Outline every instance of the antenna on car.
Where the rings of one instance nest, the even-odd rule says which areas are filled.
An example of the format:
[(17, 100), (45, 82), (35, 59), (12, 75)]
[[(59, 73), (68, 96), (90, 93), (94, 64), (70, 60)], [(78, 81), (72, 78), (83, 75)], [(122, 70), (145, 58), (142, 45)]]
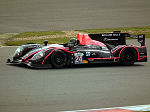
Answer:
[(44, 40), (44, 45), (47, 46), (48, 42), (48, 40)]
[(120, 33), (122, 31), (113, 31), (113, 33)]

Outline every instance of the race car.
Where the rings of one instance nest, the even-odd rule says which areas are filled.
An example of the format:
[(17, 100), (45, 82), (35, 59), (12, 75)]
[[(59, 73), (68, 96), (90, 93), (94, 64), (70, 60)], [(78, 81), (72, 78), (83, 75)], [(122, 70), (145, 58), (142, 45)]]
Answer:
[[(86, 34), (78, 33), (77, 38), (73, 38), (66, 44), (52, 44), (48, 45), (48, 41), (44, 41), (44, 45), (37, 44), (33, 43), (25, 44), (17, 48), (12, 58), (14, 59), (9, 59), (8, 58), (7, 63), (12, 63), (25, 64), (29, 66), (30, 67), (37, 68), (41, 68), (45, 67), (50, 68), (61, 68), (66, 66), (70, 66), (80, 64), (93, 64), (94, 67), (94, 63), (110, 63), (115, 62), (128, 66), (132, 65), (136, 62), (147, 62), (147, 50), (145, 44), (145, 36), (144, 34), (138, 35), (133, 35), (126, 33), (122, 33), (119, 31), (115, 31), (111, 33), (91, 34)], [(140, 44), (140, 46), (130, 45), (126, 44), (126, 37), (130, 37), (136, 39), (137, 39)]]

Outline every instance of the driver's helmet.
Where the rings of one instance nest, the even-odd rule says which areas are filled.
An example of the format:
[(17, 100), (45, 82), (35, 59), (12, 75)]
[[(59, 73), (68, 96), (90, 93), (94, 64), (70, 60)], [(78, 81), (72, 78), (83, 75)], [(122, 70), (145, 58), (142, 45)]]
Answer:
[(76, 38), (71, 38), (69, 42), (69, 44), (76, 45), (77, 43), (77, 42)]

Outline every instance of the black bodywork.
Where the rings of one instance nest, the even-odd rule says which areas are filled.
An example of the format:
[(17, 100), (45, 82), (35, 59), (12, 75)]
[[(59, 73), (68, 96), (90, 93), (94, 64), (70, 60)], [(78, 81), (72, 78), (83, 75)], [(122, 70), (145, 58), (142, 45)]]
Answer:
[[(81, 40), (78, 40), (82, 37), (78, 37), (76, 41), (76, 39), (69, 40), (71, 41), (66, 44), (55, 44), (47, 45), (47, 41), (45, 41), (45, 45), (35, 44), (25, 44), (17, 48), (15, 52), (12, 60), (8, 59), (7, 62), (10, 63), (14, 63), (25, 64), (31, 67), (36, 68), (48, 67), (49, 68), (53, 67), (54, 68), (61, 68), (65, 66), (70, 66), (76, 64), (84, 64), (101, 63), (118, 62), (122, 64), (123, 65), (132, 65), (136, 62), (147, 62), (147, 52), (145, 44), (145, 36), (144, 34), (138, 35), (131, 35), (127, 33), (121, 33), (118, 31), (116, 31), (112, 33), (92, 34), (88, 34), (89, 38), (95, 41), (95, 40), (104, 43), (101, 45), (100, 43), (99, 45), (95, 44), (81, 44)], [(126, 43), (126, 37), (130, 37), (138, 40), (138, 41), (141, 45), (142, 46), (128, 45)], [(81, 35), (84, 36), (84, 34)]]

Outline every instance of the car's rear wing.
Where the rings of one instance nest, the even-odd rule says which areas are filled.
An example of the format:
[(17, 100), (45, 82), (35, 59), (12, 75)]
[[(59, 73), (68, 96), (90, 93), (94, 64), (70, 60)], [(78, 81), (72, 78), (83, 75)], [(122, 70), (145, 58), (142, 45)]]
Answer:
[(145, 34), (137, 35), (132, 35), (128, 33), (120, 33), (120, 31), (114, 31), (113, 33), (109, 33), (95, 34), (88, 34), (91, 39), (96, 40), (101, 42), (110, 44), (115, 45), (126, 45), (126, 37), (130, 37), (138, 40), (138, 42), (142, 45), (140, 46), (145, 46)]
[(139, 35), (130, 35), (131, 38), (137, 39), (140, 44), (142, 45), (140, 46), (145, 46), (145, 34), (141, 34)]

